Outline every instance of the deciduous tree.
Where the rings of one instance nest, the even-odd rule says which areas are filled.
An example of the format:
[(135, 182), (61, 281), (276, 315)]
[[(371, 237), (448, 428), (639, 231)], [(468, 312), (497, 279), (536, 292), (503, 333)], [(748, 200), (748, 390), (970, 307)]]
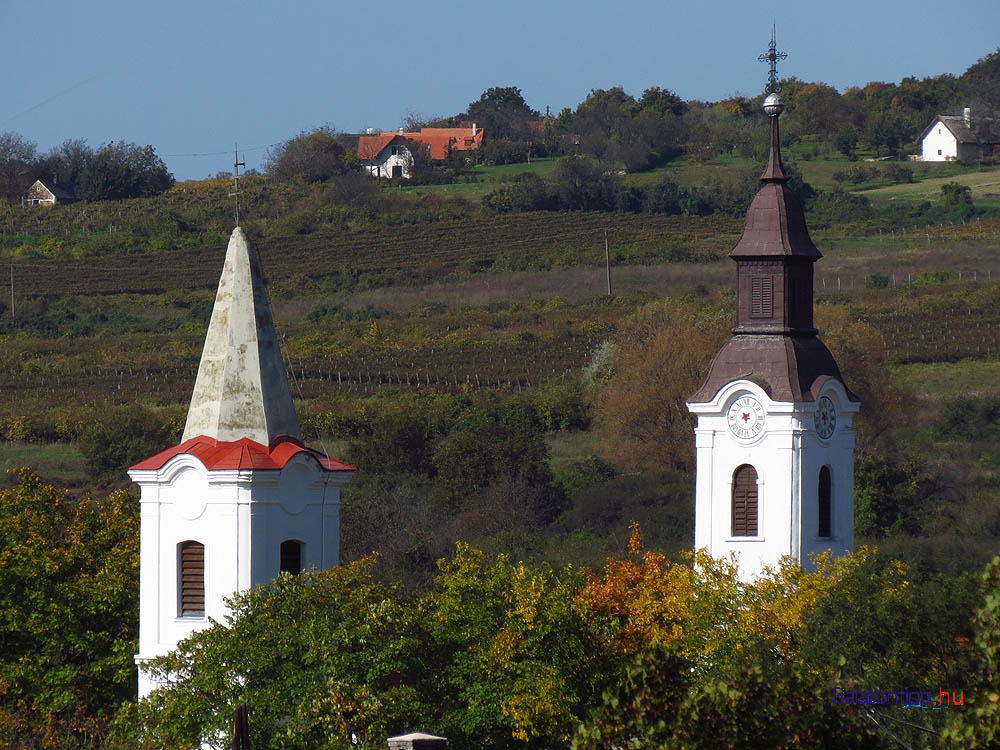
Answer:
[(78, 178), (76, 188), (77, 197), (86, 201), (119, 200), (159, 195), (174, 185), (174, 178), (151, 145), (144, 146), (120, 141), (106, 144), (90, 157)]
[(694, 422), (685, 405), (687, 398), (697, 390), (705, 376), (712, 358), (726, 339), (728, 316), (719, 302), (705, 302), (698, 307), (673, 300), (649, 304), (624, 321), (614, 342), (612, 358), (613, 373), (609, 381), (595, 393), (593, 404), (594, 422), (602, 438), (602, 449), (607, 457), (624, 468), (650, 470), (687, 470), (693, 467), (694, 455), (692, 433)]
[(31, 181), (32, 166), (35, 156), (36, 144), (18, 133), (8, 131), (0, 134), (0, 196), (9, 201), (14, 201), (23, 196)]
[(263, 162), (264, 171), (274, 177), (282, 180), (296, 178), (309, 182), (324, 181), (347, 171), (357, 163), (356, 155), (345, 151), (334, 129), (328, 126), (323, 126), (310, 131), (301, 133), (269, 149)]
[(104, 500), (71, 500), (64, 491), (45, 485), (29, 470), (19, 470), (17, 488), (0, 491), (0, 733), (0, 746), (19, 749), (64, 750), (98, 745), (118, 704), (134, 695), (135, 677), (133, 658), (138, 618), (138, 509), (135, 497), (121, 491)]

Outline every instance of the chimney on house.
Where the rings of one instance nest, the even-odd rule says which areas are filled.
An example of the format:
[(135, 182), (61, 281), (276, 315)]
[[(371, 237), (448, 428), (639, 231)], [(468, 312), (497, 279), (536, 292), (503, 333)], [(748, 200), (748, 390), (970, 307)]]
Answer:
[(366, 129), (366, 134), (369, 135), (374, 135), (375, 133), (375, 128), (370, 127)]
[(971, 108), (965, 107), (963, 110), (963, 118), (966, 126), (971, 128)]
[(472, 124), (472, 136), (475, 137), (477, 130), (476, 124), (474, 121)]
[(404, 134), (404, 129), (403, 127), (399, 127), (398, 132), (400, 135)]

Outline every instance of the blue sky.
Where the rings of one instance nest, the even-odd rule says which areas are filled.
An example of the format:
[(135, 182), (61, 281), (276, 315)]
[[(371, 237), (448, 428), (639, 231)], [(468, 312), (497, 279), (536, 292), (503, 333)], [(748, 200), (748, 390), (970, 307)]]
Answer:
[(253, 0), (78, 1), (55, 0), (44, 4), (11, 3), (5, 8), (0, 59), (4, 73), (0, 103), (0, 131), (15, 130), (34, 141), (42, 152), (68, 138), (82, 137), (93, 145), (120, 139), (153, 145), (179, 179), (197, 179), (230, 167), (232, 143), (239, 141), (249, 168), (258, 164), (268, 145), (324, 123), (352, 133), (367, 127), (394, 129), (408, 112), (426, 116), (456, 114), (488, 87), (517, 85), (534, 109), (573, 107), (592, 89), (621, 85), (636, 96), (651, 85), (672, 89), (685, 99), (717, 100), (734, 94), (758, 94), (766, 79), (766, 66), (755, 60), (767, 48), (772, 20), (778, 27), (778, 48), (790, 55), (778, 72), (843, 88), (874, 80), (897, 81), (906, 76), (958, 74), (1000, 45), (999, 0), (843, 0), (839, 2), (730, 0), (621, 0), (597, 5), (559, 0), (509, 0), (491, 3), (312, 0), (257, 1)]

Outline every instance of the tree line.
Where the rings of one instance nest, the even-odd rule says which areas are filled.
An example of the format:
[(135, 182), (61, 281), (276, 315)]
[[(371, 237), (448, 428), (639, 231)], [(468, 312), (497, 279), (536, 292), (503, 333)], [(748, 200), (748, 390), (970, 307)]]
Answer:
[(70, 139), (44, 153), (38, 153), (37, 144), (16, 132), (0, 133), (0, 196), (12, 203), (22, 199), (30, 185), (37, 179), (62, 189), (79, 199), (88, 201), (119, 200), (159, 195), (173, 185), (174, 178), (151, 145), (141, 146), (126, 141), (109, 142), (93, 150), (83, 139)]
[[(120, 492), (104, 501), (77, 501), (22, 471), (18, 488), (0, 491), (0, 543), (17, 554), (0, 566), (0, 582), (9, 596), (0, 614), (0, 733), (7, 747), (49, 749), (194, 747), (226, 737), (234, 705), (247, 704), (254, 745), (291, 748), (379, 748), (388, 736), (417, 728), (445, 735), (455, 748), (601, 748), (824, 747), (867, 748), (922, 747), (973, 748), (994, 746), (1000, 732), (994, 673), (1000, 630), (1000, 557), (979, 574), (948, 577), (921, 573), (864, 548), (837, 560), (819, 557), (810, 569), (783, 563), (753, 583), (740, 582), (731, 562), (692, 553), (676, 561), (644, 548), (639, 525), (633, 523), (627, 548), (596, 570), (513, 560), (460, 543), (440, 560), (429, 586), (409, 593), (374, 574), (375, 559), (367, 556), (329, 570), (280, 575), (274, 582), (232, 597), (232, 616), (182, 641), (176, 651), (148, 665), (165, 685), (139, 704), (133, 700), (138, 514), (135, 499)], [(902, 705), (940, 710), (899, 711)]]
[[(509, 164), (546, 156), (585, 155), (606, 167), (636, 172), (652, 169), (682, 155), (695, 159), (709, 159), (725, 154), (764, 158), (767, 148), (761, 93), (755, 97), (733, 97), (716, 102), (684, 101), (668, 88), (648, 87), (637, 98), (620, 87), (593, 89), (575, 109), (567, 107), (554, 114), (531, 108), (517, 86), (490, 87), (458, 114), (427, 119), (411, 114), (403, 119), (404, 128), (478, 126), (485, 128), (486, 142), (479, 151), (453, 152), (445, 170), (416, 150), (415, 182), (440, 182), (455, 179), (472, 163)], [(808, 135), (854, 159), (861, 149), (874, 155), (900, 157), (917, 150), (916, 138), (937, 114), (957, 113), (970, 106), (977, 127), (987, 139), (1000, 141), (1000, 49), (976, 62), (960, 76), (947, 74), (922, 78), (908, 77), (897, 83), (873, 82), (840, 92), (824, 83), (787, 78), (779, 82), (784, 105), (783, 142), (790, 145)], [(152, 147), (118, 141), (94, 149), (81, 139), (70, 139), (42, 154), (35, 143), (19, 133), (0, 133), (0, 197), (17, 202), (35, 178), (51, 179), (84, 200), (113, 200), (154, 195), (170, 187), (174, 180)], [(301, 178), (308, 182), (325, 181), (361, 167), (356, 154), (356, 140), (325, 126), (286, 139), (269, 150), (261, 169), (278, 179)]]
[[(476, 157), (493, 164), (522, 162), (536, 156), (581, 154), (633, 173), (657, 166), (683, 154), (694, 159), (707, 159), (726, 154), (765, 158), (767, 149), (765, 119), (761, 107), (765, 91), (754, 97), (733, 97), (716, 102), (684, 101), (668, 88), (650, 87), (637, 97), (619, 87), (592, 90), (574, 109), (568, 107), (553, 115), (530, 108), (516, 87), (490, 87), (461, 114), (422, 122), (411, 117), (409, 125), (454, 126), (470, 121), (485, 125), (488, 142)], [(966, 106), (972, 110), (975, 125), (987, 140), (1000, 140), (1000, 50), (982, 58), (959, 76), (947, 74), (922, 78), (908, 77), (897, 83), (873, 82), (841, 91), (821, 82), (806, 82), (793, 77), (778, 82), (785, 109), (782, 121), (783, 144), (790, 145), (809, 135), (854, 159), (860, 149), (877, 156), (899, 157), (918, 151), (916, 140), (937, 114), (959, 114)]]

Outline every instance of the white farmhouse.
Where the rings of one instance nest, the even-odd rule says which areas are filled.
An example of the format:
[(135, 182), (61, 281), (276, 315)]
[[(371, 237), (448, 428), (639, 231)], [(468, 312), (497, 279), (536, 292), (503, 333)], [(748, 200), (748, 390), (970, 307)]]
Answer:
[(925, 130), (920, 137), (922, 161), (935, 162), (962, 160), (975, 160), (992, 155), (1000, 146), (996, 139), (990, 137), (981, 126), (987, 122), (977, 123), (972, 120), (971, 108), (963, 109), (963, 116), (949, 116), (939, 115)]
[(37, 179), (29, 188), (25, 197), (25, 203), (28, 205), (36, 205), (50, 207), (60, 203), (68, 203), (74, 201), (74, 196), (69, 192), (57, 185), (54, 180), (49, 180)]
[(484, 129), (471, 122), (470, 127), (448, 128), (423, 128), (414, 132), (405, 132), (402, 128), (397, 132), (368, 132), (358, 138), (358, 155), (368, 173), (375, 177), (398, 178), (410, 178), (414, 161), (409, 147), (415, 144), (424, 149), (431, 160), (443, 162), (451, 151), (477, 150), (484, 143)]
[(143, 698), (157, 687), (155, 679), (141, 668), (148, 660), (172, 651), (182, 639), (227, 617), (226, 598), (274, 579), (282, 570), (293, 574), (311, 566), (322, 569), (338, 565), (340, 488), (352, 477), (354, 468), (303, 446), (257, 255), (238, 226), (231, 236), (181, 443), (131, 467), (128, 475), (140, 485), (140, 547), (139, 698)]

